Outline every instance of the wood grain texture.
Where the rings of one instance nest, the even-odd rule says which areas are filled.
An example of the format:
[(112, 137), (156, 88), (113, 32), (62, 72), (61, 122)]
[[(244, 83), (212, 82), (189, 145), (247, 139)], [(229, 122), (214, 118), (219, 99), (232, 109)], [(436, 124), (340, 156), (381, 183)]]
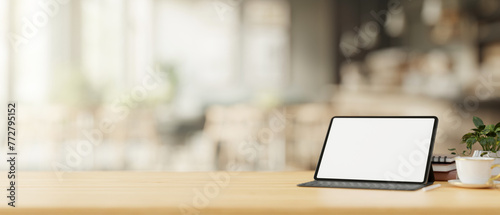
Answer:
[[(442, 187), (428, 192), (418, 191), (395, 191), (319, 188), (307, 188), (297, 187), (296, 184), (312, 180), (314, 172), (198, 172), (194, 173), (180, 172), (81, 172), (65, 173), (60, 181), (54, 172), (20, 172), (18, 181), (17, 208), (11, 208), (7, 206), (6, 190), (0, 208), (0, 214), (155, 214), (427, 214), (500, 214), (500, 189), (472, 189), (458, 188), (441, 181)], [(0, 186), (6, 187), (7, 179), (0, 179)]]

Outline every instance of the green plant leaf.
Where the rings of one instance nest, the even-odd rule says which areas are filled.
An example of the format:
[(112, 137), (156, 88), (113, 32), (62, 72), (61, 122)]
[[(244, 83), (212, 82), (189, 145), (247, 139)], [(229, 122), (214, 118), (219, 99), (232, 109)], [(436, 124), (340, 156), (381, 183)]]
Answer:
[(478, 128), (483, 125), (484, 125), (483, 121), (479, 117), (473, 116), (473, 121), (474, 125)]
[(500, 122), (495, 125), (495, 130), (496, 130), (500, 129)]
[(467, 139), (466, 142), (468, 144), (473, 144), (477, 141), (476, 137), (471, 137)]
[(485, 133), (493, 132), (495, 130), (494, 125), (487, 125), (483, 131)]
[(482, 125), (477, 128), (476, 128), (470, 129), (476, 132), (475, 133), (481, 132), (485, 127), (485, 125)]
[(486, 137), (488, 138), (485, 138), (488, 144), (493, 145), (497, 144), (496, 143), (496, 142), (495, 138), (491, 137)]
[(494, 138), (492, 137), (486, 137), (488, 138), (484, 138), (480, 140), (479, 141), (480, 145), (481, 145), (483, 150), (486, 151), (490, 151), (493, 146), (494, 148), (494, 146), (496, 142)]
[(456, 153), (454, 152), (450, 153), (453, 155), (456, 155)]
[(498, 135), (494, 132), (492, 131), (488, 133), (485, 135), (489, 137), (494, 137)]
[(464, 135), (463, 134), (462, 141), (463, 142), (464, 142), (469, 138), (475, 135), (473, 134), (475, 133), (468, 133)]
[(477, 142), (477, 141), (476, 137), (471, 137), (467, 139), (466, 142), (467, 146), (466, 147), (467, 149), (471, 149), (473, 144), (476, 142)]
[(487, 151), (486, 147), (487, 143), (486, 139), (483, 139), (479, 140), (480, 145), (482, 146), (483, 150), (486, 150)]
[(455, 151), (457, 149), (455, 148), (450, 148), (447, 150), (451, 151)]
[(491, 138), (490, 149), (490, 151), (494, 152), (495, 153), (496, 153), (497, 147), (499, 143), (498, 142), (494, 137), (488, 137)]

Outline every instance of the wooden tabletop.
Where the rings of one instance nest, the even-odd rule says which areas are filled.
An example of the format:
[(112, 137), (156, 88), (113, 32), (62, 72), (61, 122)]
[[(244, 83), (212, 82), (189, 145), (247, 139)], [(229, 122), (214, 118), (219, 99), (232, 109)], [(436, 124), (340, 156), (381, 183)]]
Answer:
[[(313, 178), (313, 172), (198, 172), (194, 173), (182, 172), (83, 172), (65, 173), (60, 181), (54, 172), (19, 172), (18, 181), (16, 208), (7, 207), (6, 190), (0, 206), (0, 214), (163, 214), (336, 214), (478, 214), (500, 214), (500, 188), (488, 189), (468, 189), (454, 187), (442, 181), (442, 187), (428, 192), (418, 191), (395, 191), (296, 187), (298, 183), (309, 181)], [(0, 187), (7, 187), (7, 177), (0, 179)]]

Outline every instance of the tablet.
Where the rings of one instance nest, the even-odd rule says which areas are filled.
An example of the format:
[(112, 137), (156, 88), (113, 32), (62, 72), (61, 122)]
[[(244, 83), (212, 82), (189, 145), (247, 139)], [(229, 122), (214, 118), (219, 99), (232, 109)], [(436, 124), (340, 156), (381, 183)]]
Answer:
[(437, 128), (438, 118), (434, 116), (337, 116), (332, 118), (329, 127), (315, 173), (314, 180), (336, 180), (390, 182), (417, 183), (426, 183), (430, 172), (432, 152)]

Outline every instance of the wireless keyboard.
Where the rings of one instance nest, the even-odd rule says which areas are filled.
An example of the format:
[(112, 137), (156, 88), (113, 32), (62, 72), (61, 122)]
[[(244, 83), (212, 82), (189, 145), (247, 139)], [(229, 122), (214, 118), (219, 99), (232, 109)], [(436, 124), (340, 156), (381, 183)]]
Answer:
[(428, 186), (425, 184), (420, 184), (402, 183), (380, 182), (367, 182), (345, 181), (341, 181), (319, 180), (318, 180), (308, 182), (300, 184), (296, 186), (305, 187), (321, 187), (340, 188), (344, 188), (367, 189), (372, 189), (393, 190), (416, 190)]

